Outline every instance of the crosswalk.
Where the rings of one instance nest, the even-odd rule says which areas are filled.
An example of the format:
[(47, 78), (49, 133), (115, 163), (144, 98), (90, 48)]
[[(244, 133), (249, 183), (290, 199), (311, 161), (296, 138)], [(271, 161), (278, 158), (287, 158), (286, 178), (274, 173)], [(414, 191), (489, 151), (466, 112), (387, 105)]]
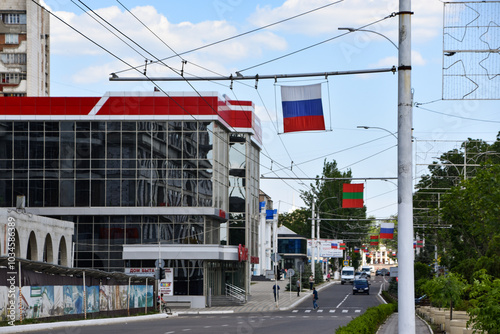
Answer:
[(360, 309), (321, 309), (321, 308), (316, 310), (306, 309), (296, 309), (292, 310), (292, 313), (335, 313), (339, 314), (354, 313), (360, 313), (363, 311)]

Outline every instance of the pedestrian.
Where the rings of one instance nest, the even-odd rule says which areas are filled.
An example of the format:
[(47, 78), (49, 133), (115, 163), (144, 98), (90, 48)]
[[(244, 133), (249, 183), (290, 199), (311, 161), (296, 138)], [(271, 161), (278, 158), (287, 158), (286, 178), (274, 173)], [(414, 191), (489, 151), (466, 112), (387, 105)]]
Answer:
[(311, 275), (309, 278), (310, 290), (314, 289), (313, 288), (314, 282), (314, 277)]
[(296, 283), (297, 289), (297, 296), (300, 296), (300, 288), (301, 290), (300, 285), (300, 279), (297, 279)]
[(319, 309), (319, 307), (317, 303), (318, 298), (318, 294), (315, 288), (313, 288), (313, 308), (314, 310)]
[(327, 275), (327, 281), (330, 281), (330, 278), (331, 276), (329, 272)]
[(275, 303), (279, 298), (279, 294), (280, 286), (276, 284), (274, 286), (273, 284), (273, 288)]

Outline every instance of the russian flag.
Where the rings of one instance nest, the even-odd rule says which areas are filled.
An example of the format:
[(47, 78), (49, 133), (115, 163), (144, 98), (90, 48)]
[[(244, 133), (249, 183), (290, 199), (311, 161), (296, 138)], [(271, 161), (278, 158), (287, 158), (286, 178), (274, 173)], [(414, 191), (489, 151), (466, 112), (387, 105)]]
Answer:
[(336, 243), (331, 243), (331, 249), (338, 249), (338, 244)]
[(284, 131), (285, 133), (290, 132), (302, 131), (325, 130), (324, 120), (321, 96), (321, 84), (313, 84), (315, 85), (299, 86), (282, 86), (281, 89), (283, 115)]
[(393, 239), (394, 229), (394, 223), (383, 223), (381, 224), (380, 233), (380, 239)]

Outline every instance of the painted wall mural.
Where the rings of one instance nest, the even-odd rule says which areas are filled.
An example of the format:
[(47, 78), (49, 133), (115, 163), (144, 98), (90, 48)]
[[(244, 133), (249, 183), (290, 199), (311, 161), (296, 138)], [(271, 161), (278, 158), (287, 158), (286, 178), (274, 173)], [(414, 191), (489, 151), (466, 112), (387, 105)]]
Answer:
[[(129, 285), (113, 286), (94, 286), (86, 287), (86, 298), (84, 298), (83, 286), (65, 285), (63, 286), (26, 286), (21, 288), (21, 294), (19, 294), (19, 289), (16, 287), (16, 319), (19, 319), (19, 298), (21, 299), (23, 319), (30, 319), (72, 314), (84, 314), (85, 304), (87, 313), (127, 309), (127, 300), (131, 308), (142, 308), (146, 306), (153, 307), (153, 285), (131, 285), (129, 290)], [(7, 320), (8, 290), (7, 286), (0, 286), (0, 320)]]

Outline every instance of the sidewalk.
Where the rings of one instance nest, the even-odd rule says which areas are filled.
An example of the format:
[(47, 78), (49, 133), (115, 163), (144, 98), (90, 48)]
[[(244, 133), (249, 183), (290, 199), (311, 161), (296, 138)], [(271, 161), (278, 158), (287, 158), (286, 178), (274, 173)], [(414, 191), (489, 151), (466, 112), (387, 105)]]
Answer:
[[(376, 334), (398, 334), (398, 313), (393, 313), (379, 329)], [(431, 334), (433, 333), (431, 329), (427, 323), (419, 317), (417, 315), (415, 318), (415, 334)]]

